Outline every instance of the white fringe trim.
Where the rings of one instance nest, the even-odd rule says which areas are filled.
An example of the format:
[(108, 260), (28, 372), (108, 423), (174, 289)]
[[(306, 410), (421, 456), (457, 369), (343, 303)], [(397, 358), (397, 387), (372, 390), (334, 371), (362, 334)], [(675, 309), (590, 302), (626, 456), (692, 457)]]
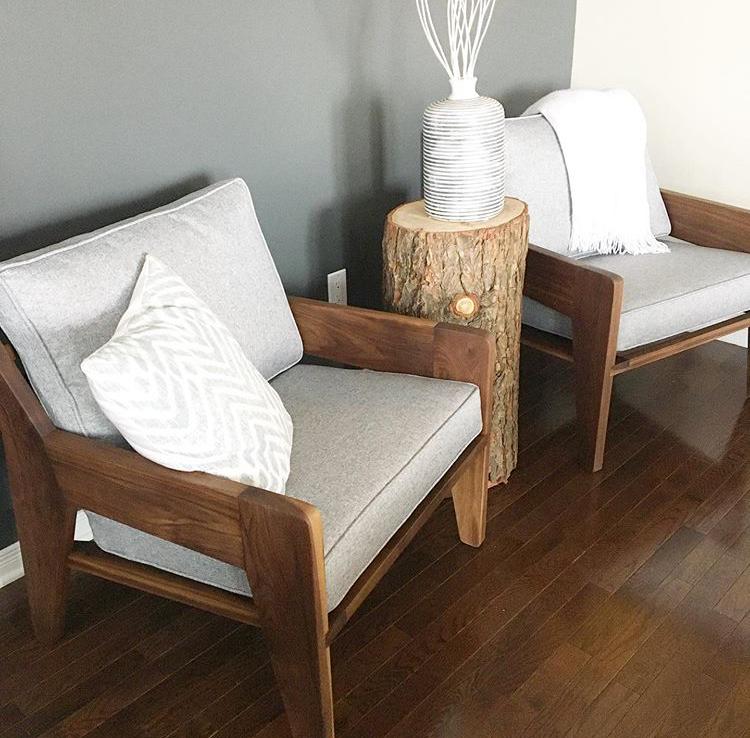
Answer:
[(573, 234), (570, 241), (569, 248), (570, 253), (583, 253), (590, 254), (594, 252), (601, 255), (619, 255), (626, 254), (633, 255), (662, 254), (671, 252), (668, 245), (658, 241), (650, 234), (645, 236), (641, 235), (630, 237), (625, 237), (612, 234), (604, 236), (586, 236), (579, 234)]

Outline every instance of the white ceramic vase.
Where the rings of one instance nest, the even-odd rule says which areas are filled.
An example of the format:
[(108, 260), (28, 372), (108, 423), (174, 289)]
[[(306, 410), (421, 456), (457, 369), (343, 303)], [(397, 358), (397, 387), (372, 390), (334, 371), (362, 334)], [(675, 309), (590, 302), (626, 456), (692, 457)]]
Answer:
[(423, 187), (426, 212), (434, 218), (449, 221), (475, 222), (491, 219), (504, 209), (505, 162), (505, 116), (503, 106), (492, 98), (479, 96), (476, 90), (476, 78), (451, 79), (452, 93), (450, 98), (433, 103), (426, 109), (423, 119)]

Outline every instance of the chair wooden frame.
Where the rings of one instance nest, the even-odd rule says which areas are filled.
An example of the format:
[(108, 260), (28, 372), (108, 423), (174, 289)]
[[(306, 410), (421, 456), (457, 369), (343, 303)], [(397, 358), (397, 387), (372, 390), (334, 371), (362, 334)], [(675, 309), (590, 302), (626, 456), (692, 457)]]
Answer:
[[(522, 330), (522, 343), (575, 364), (576, 404), (580, 442), (580, 458), (583, 466), (595, 472), (602, 469), (613, 380), (616, 376), (740, 330), (750, 327), (750, 312), (694, 332), (684, 333), (625, 352), (617, 352), (617, 339), (622, 309), (623, 281), (619, 275), (590, 266), (585, 260), (576, 260), (530, 245), (526, 272), (525, 295), (569, 317), (572, 323), (572, 340), (526, 326)], [(750, 211), (674, 192), (663, 190), (662, 194), (672, 223), (672, 236), (703, 246), (750, 253)]]
[[(355, 583), (342, 602), (330, 614), (327, 607), (322, 522), (318, 509), (302, 501), (201, 473), (182, 473), (158, 466), (135, 453), (56, 429), (16, 364), (12, 349), (0, 352), (0, 423), (34, 629), (41, 642), (53, 643), (63, 635), (66, 593), (70, 570), (78, 570), (263, 628), (293, 735), (300, 738), (332, 738), (334, 731), (329, 644), (443, 499), (452, 495), (460, 539), (473, 547), (483, 543), (486, 525), (488, 449), (495, 347), (491, 336), (480, 330), (297, 298), (290, 302), (307, 354), (351, 366), (472, 382), (480, 387), (484, 429)], [(104, 553), (92, 544), (73, 544), (75, 515), (80, 508), (92, 511), (246, 570), (254, 597), (246, 598)]]

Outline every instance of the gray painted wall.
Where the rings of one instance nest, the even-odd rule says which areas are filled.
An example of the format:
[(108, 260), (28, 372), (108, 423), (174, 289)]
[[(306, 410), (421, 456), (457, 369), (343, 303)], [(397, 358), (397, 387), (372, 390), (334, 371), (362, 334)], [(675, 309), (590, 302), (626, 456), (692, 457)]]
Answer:
[[(28, 251), (160, 205), (216, 180), (240, 174), (249, 182), (267, 239), (288, 292), (322, 296), (327, 272), (347, 266), (351, 302), (377, 305), (380, 281), (380, 240), (385, 212), (400, 202), (420, 195), (420, 113), (429, 102), (447, 94), (448, 84), (420, 32), (413, 0), (5, 0), (0, 0), (0, 259)], [(576, 0), (501, 0), (479, 63), (480, 91), (504, 101), (509, 114), (516, 114), (543, 93), (569, 85)], [(0, 474), (0, 549), (13, 539), (9, 500)]]

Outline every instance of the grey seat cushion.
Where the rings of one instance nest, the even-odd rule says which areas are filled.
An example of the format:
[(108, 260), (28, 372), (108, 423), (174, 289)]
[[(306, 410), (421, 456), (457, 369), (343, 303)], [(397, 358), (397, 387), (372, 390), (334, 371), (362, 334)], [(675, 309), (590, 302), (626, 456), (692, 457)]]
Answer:
[[(287, 494), (314, 504), (322, 513), (329, 610), (337, 606), (358, 577), (477, 435), (482, 427), (479, 391), (475, 385), (403, 375), (304, 365), (298, 365), (271, 381), (294, 421), (294, 440)], [(245, 571), (90, 513), (96, 543), (106, 551), (242, 594), (250, 594)]]
[(268, 379), (298, 362), (302, 355), (302, 343), (275, 266), (258, 223), (250, 194), (244, 181), (235, 179), (207, 187), (172, 204), (103, 229), (2, 263), (0, 267), (0, 324), (20, 356), (30, 380), (55, 426), (86, 435), (121, 443), (121, 437), (96, 405), (80, 366), (82, 360), (109, 339), (128, 304), (146, 253), (153, 254), (180, 275), (230, 328), (250, 359)]
[[(586, 263), (621, 275), (624, 281), (624, 301), (617, 346), (619, 351), (624, 351), (686, 332), (696, 330), (739, 315), (750, 309), (750, 254), (703, 247), (673, 238), (662, 239), (669, 244), (671, 252), (666, 254), (597, 256), (587, 258)], [(572, 331), (570, 320), (556, 311), (524, 297), (523, 322), (535, 328), (570, 338)]]
[[(541, 114), (508, 119), (506, 123), (506, 194), (527, 202), (530, 215), (530, 243), (575, 258), (583, 258), (586, 254), (570, 254), (569, 249), (571, 226), (571, 200), (565, 161), (554, 130)], [(671, 233), (671, 225), (651, 162), (647, 156), (647, 187), (652, 231), (658, 239)]]

